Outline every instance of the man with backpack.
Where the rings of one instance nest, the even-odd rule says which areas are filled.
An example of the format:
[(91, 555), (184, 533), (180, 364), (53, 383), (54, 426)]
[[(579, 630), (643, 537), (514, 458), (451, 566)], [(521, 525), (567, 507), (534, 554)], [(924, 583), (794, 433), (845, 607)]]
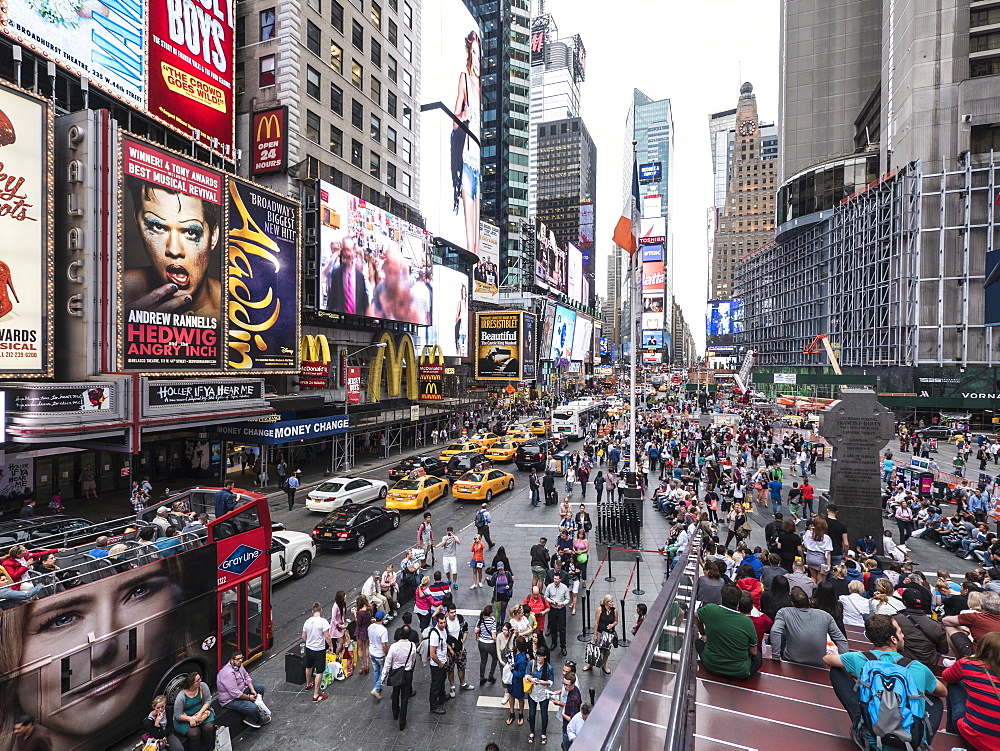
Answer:
[(902, 656), (904, 635), (897, 622), (887, 615), (874, 614), (865, 623), (865, 635), (874, 646), (871, 651), (824, 656), (824, 661), (830, 668), (830, 680), (835, 693), (852, 720), (851, 737), (862, 749), (879, 748), (876, 738), (887, 741), (887, 736), (895, 735), (898, 740), (909, 742), (915, 751), (930, 749), (930, 743), (941, 722), (943, 711), (942, 697), (947, 696), (947, 689), (924, 664)]
[(490, 525), (492, 521), (491, 515), (487, 509), (487, 504), (483, 503), (481, 508), (477, 513), (475, 519), (475, 523), (477, 531), (483, 541), (487, 542), (488, 549), (492, 550), (494, 546), (490, 534)]

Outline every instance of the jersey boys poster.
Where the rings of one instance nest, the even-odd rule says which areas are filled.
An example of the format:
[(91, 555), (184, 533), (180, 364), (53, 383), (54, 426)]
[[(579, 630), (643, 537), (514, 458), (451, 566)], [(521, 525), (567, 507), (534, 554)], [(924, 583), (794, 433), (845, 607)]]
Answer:
[(294, 203), (245, 182), (230, 179), (228, 183), (227, 292), (227, 366), (231, 369), (279, 369), (298, 370), (297, 354), (298, 334), (298, 212)]
[(122, 369), (144, 371), (195, 371), (218, 370), (222, 363), (222, 308), (223, 286), (221, 281), (223, 176), (219, 173), (132, 138), (122, 138), (122, 181), (123, 197), (121, 213), (122, 313)]

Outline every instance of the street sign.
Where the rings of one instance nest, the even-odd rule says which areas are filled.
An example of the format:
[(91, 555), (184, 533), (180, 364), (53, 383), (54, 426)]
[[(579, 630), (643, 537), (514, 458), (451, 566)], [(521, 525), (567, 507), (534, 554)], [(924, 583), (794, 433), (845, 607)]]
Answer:
[(505, 392), (508, 394), (512, 394), (517, 390), (512, 385), (508, 384), (505, 388)]

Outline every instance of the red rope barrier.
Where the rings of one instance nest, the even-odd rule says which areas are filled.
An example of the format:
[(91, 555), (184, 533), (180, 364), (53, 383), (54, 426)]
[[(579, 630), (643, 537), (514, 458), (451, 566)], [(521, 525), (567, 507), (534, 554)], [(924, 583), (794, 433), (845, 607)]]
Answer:
[(632, 572), (631, 572), (629, 580), (625, 587), (623, 595), (624, 594), (626, 597), (630, 589), (631, 584), (637, 570), (638, 565), (638, 561), (636, 561), (633, 566)]
[(629, 552), (650, 553), (661, 554), (664, 552), (661, 550), (651, 550), (631, 548), (609, 548), (609, 550), (615, 550)]
[(604, 563), (612, 548), (608, 548), (605, 553), (590, 583), (586, 589), (592, 589), (594, 583), (604, 564)]

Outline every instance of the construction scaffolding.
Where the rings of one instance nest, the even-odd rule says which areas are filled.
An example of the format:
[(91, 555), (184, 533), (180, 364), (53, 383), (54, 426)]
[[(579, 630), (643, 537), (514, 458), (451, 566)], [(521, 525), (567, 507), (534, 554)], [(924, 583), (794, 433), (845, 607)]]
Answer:
[(827, 366), (826, 357), (802, 352), (815, 336), (826, 333), (843, 367), (910, 367), (920, 365), (994, 365), (1000, 352), (1000, 332), (986, 325), (983, 283), (987, 252), (1000, 247), (997, 223), (997, 166), (991, 154), (969, 159), (927, 175), (918, 161), (859, 190), (826, 216), (799, 233), (763, 247), (740, 263), (736, 276), (737, 297), (744, 298), (745, 347), (757, 350), (760, 366)]

